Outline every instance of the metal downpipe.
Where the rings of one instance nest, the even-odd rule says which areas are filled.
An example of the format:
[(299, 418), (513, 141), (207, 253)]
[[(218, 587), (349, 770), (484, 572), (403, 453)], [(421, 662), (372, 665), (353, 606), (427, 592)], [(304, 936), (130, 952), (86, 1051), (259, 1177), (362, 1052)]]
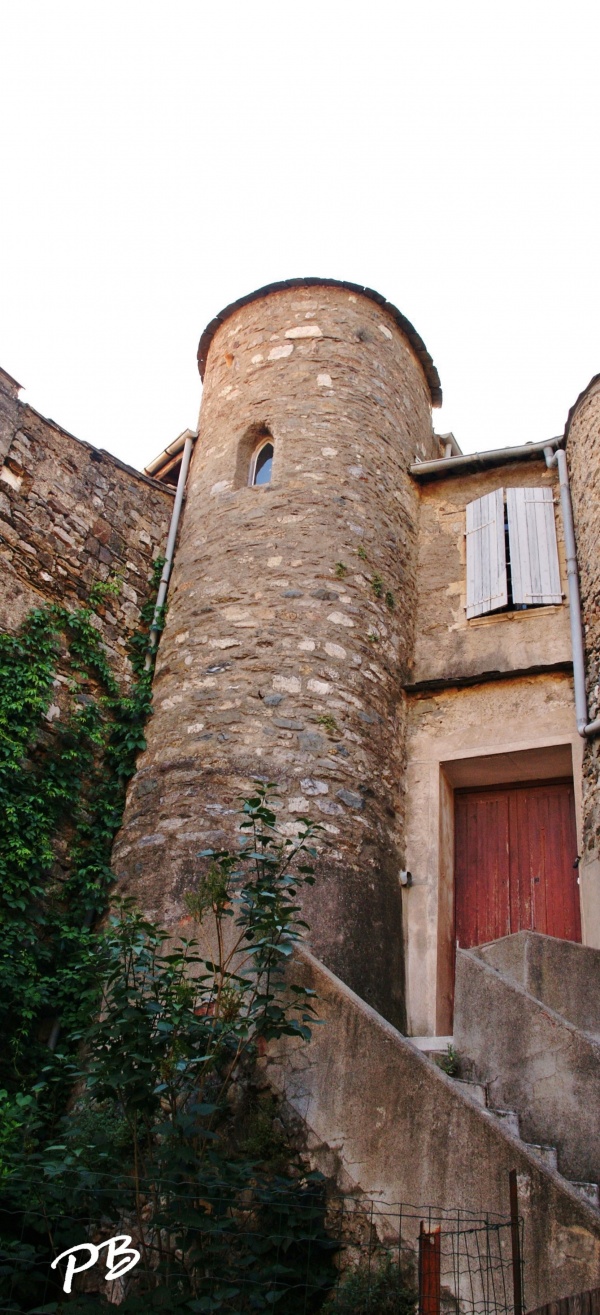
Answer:
[(186, 432), (181, 465), (165, 553), (165, 559), (157, 596), (149, 639), (148, 650), (145, 662), (145, 670), (149, 669), (151, 665), (153, 652), (157, 645), (160, 631), (158, 624), (158, 619), (165, 602), (172, 565), (183, 498), (192, 450), (197, 434), (188, 430)]

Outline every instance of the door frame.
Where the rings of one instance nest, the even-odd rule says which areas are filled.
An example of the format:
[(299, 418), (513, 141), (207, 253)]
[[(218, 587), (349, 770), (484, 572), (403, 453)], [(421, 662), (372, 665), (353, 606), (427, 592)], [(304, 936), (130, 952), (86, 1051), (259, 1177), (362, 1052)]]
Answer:
[[(546, 777), (539, 779), (526, 780), (510, 782), (503, 782), (496, 785), (488, 784), (484, 786), (462, 786), (454, 790), (455, 806), (457, 797), (464, 797), (473, 794), (483, 795), (506, 791), (526, 790), (551, 786), (567, 786), (571, 788), (573, 800), (573, 818), (575, 825), (575, 841), (577, 848), (577, 854), (579, 858), (579, 838), (577, 834), (575, 799), (575, 786), (573, 774), (561, 777)], [(579, 911), (581, 920), (581, 896), (579, 879), (577, 879), (579, 898)], [(456, 947), (456, 901), (455, 903), (454, 942)], [(455, 893), (456, 891), (456, 872), (455, 874)]]
[[(581, 802), (578, 787), (579, 774), (573, 762), (572, 740), (556, 744), (477, 756), (448, 759), (439, 762), (439, 843), (438, 860), (436, 998), (436, 1034), (452, 1035), (453, 1021), (455, 956), (455, 860), (454, 795), (457, 790), (496, 790), (500, 788), (566, 782), (573, 784), (578, 853), (581, 853), (582, 835)], [(586, 943), (586, 921), (582, 887), (579, 882), (582, 943)]]

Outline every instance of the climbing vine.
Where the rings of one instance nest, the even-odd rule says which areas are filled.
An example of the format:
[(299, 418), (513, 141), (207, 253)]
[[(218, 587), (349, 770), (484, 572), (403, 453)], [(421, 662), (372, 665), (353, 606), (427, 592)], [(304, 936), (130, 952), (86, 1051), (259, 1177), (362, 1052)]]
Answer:
[(98, 619), (108, 595), (119, 592), (118, 580), (93, 585), (87, 605), (71, 610), (57, 602), (31, 611), (18, 634), (0, 633), (0, 1024), (4, 1042), (0, 1059), (0, 1086), (16, 1092), (34, 1078), (48, 1057), (48, 1044), (60, 1024), (66, 1037), (90, 1014), (95, 998), (93, 921), (104, 908), (111, 879), (110, 850), (122, 816), (127, 781), (133, 773), (136, 755), (144, 746), (144, 725), (150, 711), (152, 670), (144, 667), (162, 561), (155, 566), (149, 597), (142, 609), (140, 627), (129, 642), (132, 682), (124, 691), (117, 680), (98, 629)]

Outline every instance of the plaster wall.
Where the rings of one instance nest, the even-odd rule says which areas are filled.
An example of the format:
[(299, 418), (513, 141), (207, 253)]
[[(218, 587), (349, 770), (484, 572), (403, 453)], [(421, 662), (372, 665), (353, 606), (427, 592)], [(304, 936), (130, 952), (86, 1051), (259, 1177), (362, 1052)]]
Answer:
[[(154, 686), (154, 713), (115, 851), (115, 866), (126, 889), (139, 892), (148, 911), (172, 926), (180, 925), (184, 893), (198, 869), (198, 850), (235, 840), (239, 799), (257, 775), (276, 782), (284, 833), (297, 835), (299, 815), (320, 823), (317, 885), (304, 907), (316, 953), (399, 1026), (404, 1022), (400, 873), (404, 860), (404, 682), (409, 674), (413, 643), (418, 491), (407, 470), (416, 453), (438, 455), (431, 425), (431, 396), (420, 362), (391, 314), (369, 298), (334, 286), (275, 291), (236, 310), (218, 327), (209, 349), (199, 430)], [(248, 488), (251, 448), (268, 429), (275, 445), (272, 483)]]
[(581, 1030), (589, 1033), (600, 1041), (600, 954), (597, 949), (528, 931), (523, 931), (476, 949), (477, 956), (516, 982), (537, 999)]
[[(465, 508), (468, 503), (500, 487), (551, 487), (558, 500), (557, 474), (542, 461), (518, 462), (474, 474), (449, 476), (421, 485), (415, 654), (412, 682), (463, 678), (487, 672), (519, 670), (571, 661), (568, 607), (564, 605), (539, 607), (466, 619), (466, 563)], [(566, 573), (560, 504), (555, 509), (562, 588), (566, 591)]]
[[(454, 909), (454, 788), (574, 775), (579, 837), (581, 833), (580, 769), (582, 745), (576, 730), (571, 677), (558, 673), (488, 682), (473, 686), (412, 695), (409, 701), (407, 735), (407, 775), (406, 860), (413, 877), (413, 886), (403, 891), (403, 919), (406, 959), (408, 1032), (413, 1035), (446, 1035), (452, 1032)], [(600, 945), (600, 908), (593, 892), (582, 886), (583, 941), (588, 944)]]
[[(466, 1058), (460, 1074), (486, 1084), (491, 1108), (517, 1110), (520, 1120), (520, 1133), (525, 1142), (557, 1146), (559, 1170), (573, 1181), (600, 1181), (600, 1042), (584, 1032), (505, 975), (475, 951), (456, 950), (455, 1043), (459, 1056)], [(590, 990), (578, 974), (584, 995)], [(600, 959), (599, 951), (586, 953)]]

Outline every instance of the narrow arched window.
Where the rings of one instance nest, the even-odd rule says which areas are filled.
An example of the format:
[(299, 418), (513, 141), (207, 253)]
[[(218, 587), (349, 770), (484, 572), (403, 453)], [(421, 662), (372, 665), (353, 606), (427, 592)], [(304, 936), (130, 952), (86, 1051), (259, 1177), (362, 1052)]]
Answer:
[(272, 441), (268, 440), (257, 447), (253, 453), (250, 465), (249, 480), (249, 485), (264, 485), (270, 483), (272, 476), (272, 472), (274, 449)]

